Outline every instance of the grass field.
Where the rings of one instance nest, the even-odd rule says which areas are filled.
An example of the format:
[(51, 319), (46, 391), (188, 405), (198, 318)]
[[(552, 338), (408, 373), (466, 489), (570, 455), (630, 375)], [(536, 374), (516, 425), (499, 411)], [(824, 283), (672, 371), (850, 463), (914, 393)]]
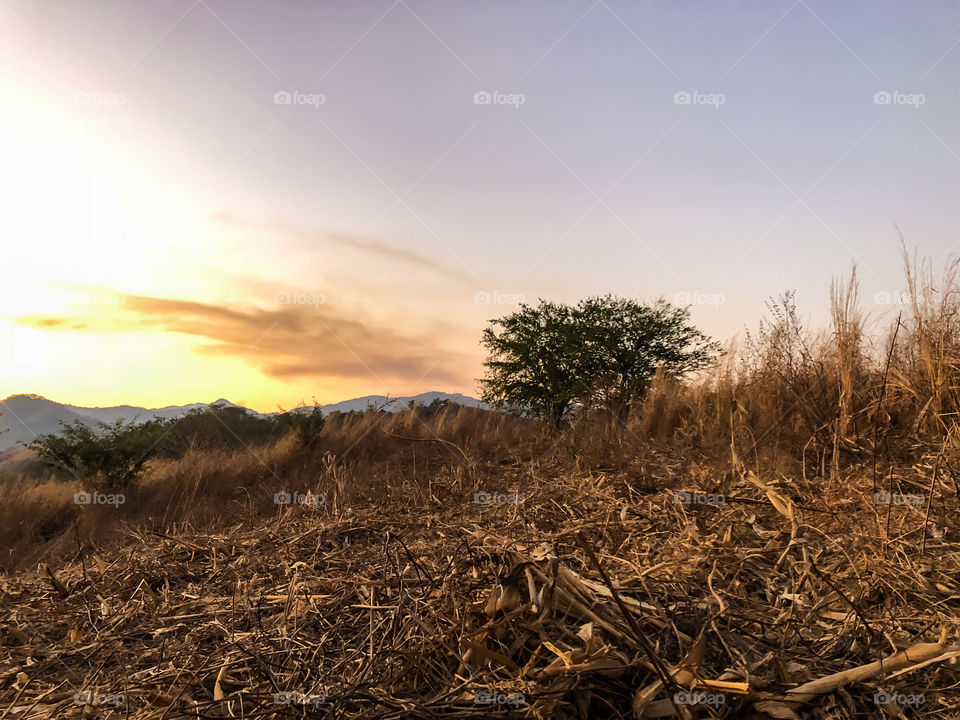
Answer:
[(941, 278), (908, 258), (908, 288), (899, 322), (871, 336), (859, 309), (855, 277), (833, 285), (833, 326), (816, 335), (805, 330), (789, 300), (771, 308), (769, 322), (726, 355), (715, 370), (684, 383), (661, 376), (627, 418), (582, 412), (560, 431), (510, 414), (456, 406), (330, 416), (314, 449), (304, 449), (288, 437), (246, 449), (190, 451), (178, 459), (156, 461), (120, 505), (75, 505), (72, 482), (14, 478), (0, 486), (1, 577), (0, 702), (5, 718), (76, 716), (90, 712), (135, 717), (509, 717), (570, 718), (688, 717), (859, 718), (960, 716), (960, 616), (960, 456), (955, 419), (960, 407), (960, 299), (956, 264)]

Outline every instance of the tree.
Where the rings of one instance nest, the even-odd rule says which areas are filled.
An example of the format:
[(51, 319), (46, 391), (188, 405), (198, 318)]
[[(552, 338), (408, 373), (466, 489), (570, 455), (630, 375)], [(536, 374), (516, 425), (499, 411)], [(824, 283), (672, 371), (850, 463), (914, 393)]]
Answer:
[(148, 461), (156, 454), (158, 446), (166, 431), (168, 421), (161, 419), (150, 420), (138, 424), (120, 419), (111, 425), (100, 423), (98, 431), (79, 420), (70, 425), (64, 425), (61, 433), (41, 436), (28, 445), (48, 464), (61, 468), (80, 478), (88, 491), (110, 492), (127, 488), (145, 468)]
[(203, 408), (195, 408), (179, 418), (173, 420), (159, 447), (159, 455), (163, 457), (180, 458), (191, 448), (202, 451), (220, 449), (243, 449), (252, 445), (262, 444), (280, 436), (287, 430), (278, 417), (261, 417), (241, 407), (211, 405)]
[(325, 423), (325, 416), (314, 398), (315, 405), (309, 409), (305, 408), (289, 413), (290, 424), (300, 447), (312, 449), (319, 443), (321, 433)]
[(537, 306), (522, 305), (518, 311), (493, 322), (484, 332), (481, 342), (487, 350), (486, 375), (482, 382), (484, 401), (542, 417), (558, 426), (573, 407), (606, 408), (623, 417), (633, 401), (644, 395), (654, 374), (660, 369), (677, 377), (706, 366), (721, 348), (690, 323), (689, 310), (659, 300), (650, 305), (609, 295), (584, 299), (574, 306), (544, 301)]
[(488, 373), (482, 382), (484, 401), (495, 405), (506, 406), (523, 413), (537, 415), (559, 426), (574, 401), (582, 391), (582, 357), (578, 356), (574, 307), (542, 300), (537, 308), (522, 303), (519, 310), (501, 319), (492, 321), (492, 326), (484, 330), (481, 342), (488, 351), (488, 358), (484, 363)]
[(302, 403), (299, 407), (286, 411), (280, 408), (281, 413), (278, 417), (281, 425), (290, 429), (294, 434), (297, 444), (302, 448), (312, 449), (318, 445), (326, 419), (315, 396), (313, 399), (314, 405), (309, 408)]

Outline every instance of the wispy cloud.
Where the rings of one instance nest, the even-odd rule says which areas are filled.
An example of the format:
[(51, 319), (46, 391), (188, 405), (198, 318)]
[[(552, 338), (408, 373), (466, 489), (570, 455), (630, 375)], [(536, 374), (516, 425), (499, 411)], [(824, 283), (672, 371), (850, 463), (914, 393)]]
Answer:
[(97, 308), (88, 314), (19, 316), (13, 319), (19, 324), (49, 331), (114, 332), (164, 332), (196, 336), (208, 341), (196, 349), (203, 354), (244, 358), (267, 376), (279, 379), (332, 377), (356, 380), (378, 380), (388, 383), (413, 383), (420, 380), (460, 386), (469, 376), (470, 358), (460, 353), (447, 352), (449, 339), (440, 328), (417, 335), (406, 334), (363, 318), (348, 315), (327, 304), (305, 305), (279, 305), (275, 308), (241, 307), (126, 294), (124, 304), (108, 310)]
[(281, 233), (290, 237), (311, 243), (324, 242), (357, 249), (389, 259), (403, 262), (436, 272), (446, 277), (474, 283), (475, 279), (468, 274), (449, 267), (431, 258), (410, 250), (393, 246), (356, 234), (317, 230), (283, 222), (259, 222), (225, 211), (219, 211), (213, 215), (214, 219), (225, 224), (248, 229)]

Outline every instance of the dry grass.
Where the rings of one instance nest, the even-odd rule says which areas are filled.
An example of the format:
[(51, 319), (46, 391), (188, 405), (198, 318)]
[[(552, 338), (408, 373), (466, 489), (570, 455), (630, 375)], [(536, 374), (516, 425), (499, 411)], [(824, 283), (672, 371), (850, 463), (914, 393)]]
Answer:
[[(923, 703), (902, 709), (906, 717), (960, 717), (960, 615), (960, 453), (956, 430), (959, 345), (956, 264), (937, 285), (929, 268), (909, 263), (910, 307), (884, 338), (867, 338), (855, 277), (834, 283), (832, 329), (816, 335), (803, 328), (789, 300), (771, 308), (770, 321), (708, 376), (683, 384), (661, 375), (626, 424), (612, 417), (583, 416), (561, 434), (522, 418), (461, 407), (331, 417), (314, 452), (285, 439), (240, 452), (192, 451), (179, 460), (158, 462), (120, 508), (74, 507), (71, 486), (17, 482), (0, 486), (6, 574), (1, 577), (0, 706), (3, 719), (116, 713), (133, 717), (529, 717), (548, 718), (723, 717), (881, 718), (901, 711), (875, 701), (885, 691)], [(274, 492), (322, 494), (319, 507), (275, 505)], [(127, 700), (124, 709), (76, 705), (75, 692)], [(517, 504), (475, 504), (475, 492), (522, 494)], [(713, 494), (718, 504), (677, 503), (677, 491)], [(305, 705), (276, 703), (279, 692), (314, 699)], [(477, 692), (500, 693), (503, 704), (477, 705)], [(688, 691), (721, 704), (682, 704)]]
[[(958, 498), (945, 473), (935, 479), (933, 508), (874, 504), (868, 472), (850, 472), (839, 478), (757, 480), (752, 474), (724, 479), (706, 460), (650, 450), (625, 466), (606, 470), (572, 467), (567, 450), (543, 448), (532, 435), (519, 455), (504, 454), (497, 464), (479, 462), (398, 417), (366, 430), (373, 456), (365, 459), (362, 440), (355, 464), (316, 457), (305, 466), (329, 468), (310, 488), (290, 450), (264, 453), (263, 487), (246, 501), (218, 499), (224, 518), (204, 529), (180, 519), (166, 532), (128, 531), (123, 543), (99, 548), (61, 565), (9, 577), (3, 583), (6, 628), (0, 673), (10, 717), (47, 717), (76, 711), (74, 692), (122, 695), (133, 717), (283, 717), (302, 709), (275, 703), (275, 693), (299, 693), (319, 701), (307, 714), (343, 717), (628, 717), (671, 712), (670, 696), (687, 688), (724, 699), (722, 706), (689, 708), (692, 717), (743, 717), (759, 708), (811, 717), (881, 717), (872, 695), (885, 690), (924, 696), (924, 712), (945, 718), (958, 711), (954, 654), (960, 604)], [(217, 488), (221, 462), (254, 475), (260, 463), (236, 456), (205, 465), (196, 459), (156, 469), (185, 492), (170, 496), (171, 508)], [(801, 696), (790, 692), (806, 682), (856, 668), (923, 642), (899, 675), (869, 673), (852, 686)], [(324, 493), (324, 506), (270, 509), (271, 473), (295, 479), (286, 489)], [(934, 457), (894, 473), (896, 492), (927, 493)], [(725, 494), (719, 506), (676, 504), (676, 489)], [(522, 493), (523, 503), (485, 506), (472, 502), (476, 491)], [(473, 702), (477, 691), (523, 698), (523, 706), (480, 707)], [(432, 426), (458, 430), (457, 419), (439, 417)], [(672, 687), (659, 693), (662, 671)]]

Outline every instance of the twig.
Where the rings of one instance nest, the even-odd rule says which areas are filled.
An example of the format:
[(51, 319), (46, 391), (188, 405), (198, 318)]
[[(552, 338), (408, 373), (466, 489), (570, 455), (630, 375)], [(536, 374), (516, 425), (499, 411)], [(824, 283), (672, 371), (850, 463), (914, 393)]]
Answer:
[(921, 555), (925, 554), (925, 547), (929, 517), (940, 462), (945, 450), (947, 441), (949, 440), (950, 435), (949, 430), (942, 444), (940, 451), (937, 456), (934, 467), (929, 488), (925, 513), (923, 530), (921, 544)]
[(879, 422), (886, 391), (888, 375), (897, 337), (901, 323), (902, 311), (898, 315), (894, 333), (890, 345), (885, 364), (880, 395), (874, 421), (873, 436), (873, 463), (872, 474), (873, 492), (877, 493), (877, 485), (878, 437)]
[[(581, 533), (576, 533), (575, 537), (600, 575), (604, 583), (610, 591), (621, 613), (628, 623), (637, 641), (660, 676), (665, 688), (671, 689), (677, 687), (676, 682), (642, 632), (635, 619), (625, 606), (618, 592), (603, 568), (593, 550)], [(677, 705), (672, 696), (667, 693), (678, 715), (688, 717), (687, 709)]]

